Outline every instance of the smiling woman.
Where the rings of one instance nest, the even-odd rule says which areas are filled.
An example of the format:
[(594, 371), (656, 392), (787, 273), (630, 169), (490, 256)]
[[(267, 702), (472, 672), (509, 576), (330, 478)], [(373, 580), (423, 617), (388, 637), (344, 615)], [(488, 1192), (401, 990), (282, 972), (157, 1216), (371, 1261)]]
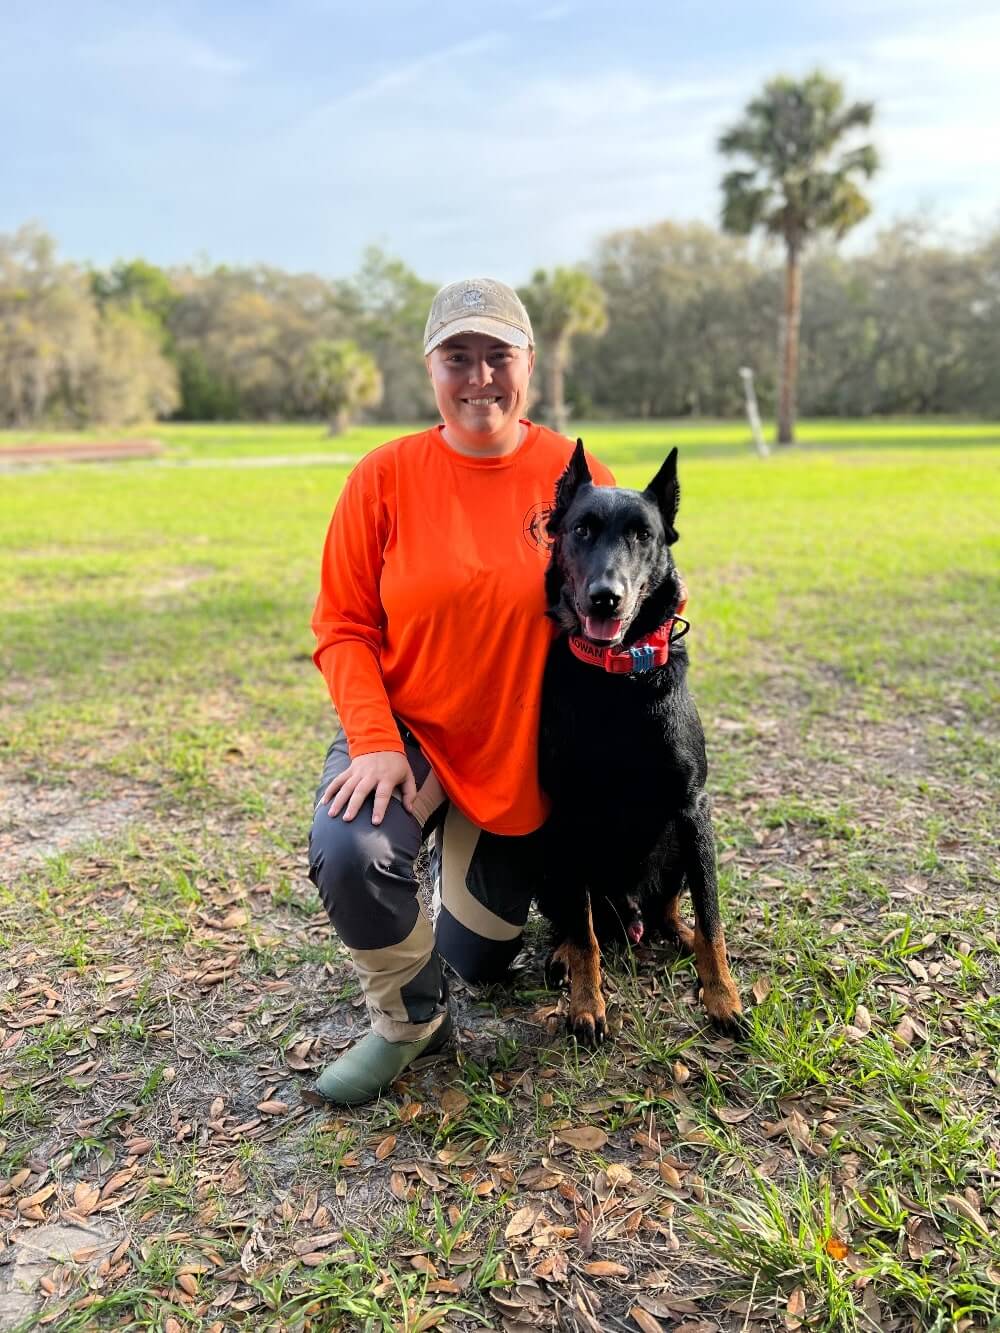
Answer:
[(501, 455), (512, 451), (522, 442), (526, 428), (519, 419), (525, 406), (534, 357), (533, 347), (523, 350), (503, 343), (486, 334), (470, 333), (447, 339), (428, 355), (427, 364), (444, 422), (442, 434), (446, 442), (459, 452), (476, 456)]
[[(329, 749), (317, 796), (310, 842), (310, 872), (335, 928), (351, 954), (366, 996), (373, 1031), (320, 1075), (319, 1090), (334, 1102), (357, 1103), (376, 1096), (418, 1056), (442, 1048), (452, 1030), (441, 958), (469, 981), (495, 980), (517, 955), (536, 880), (536, 838), (547, 811), (536, 771), (542, 673), (551, 637), (542, 588), (548, 549), (537, 537), (539, 511), (549, 505), (573, 448), (567, 439), (523, 416), (535, 357), (531, 320), (513, 289), (491, 279), (471, 279), (444, 287), (432, 302), (423, 349), (442, 421), (436, 428), (389, 442), (366, 456), (349, 478), (329, 526), (313, 626), (317, 639), (315, 660), (326, 680), (342, 729)], [(429, 840), (435, 876), (435, 921), (421, 906), (413, 865), (422, 843)], [(595, 481), (612, 483), (609, 471), (590, 459)]]

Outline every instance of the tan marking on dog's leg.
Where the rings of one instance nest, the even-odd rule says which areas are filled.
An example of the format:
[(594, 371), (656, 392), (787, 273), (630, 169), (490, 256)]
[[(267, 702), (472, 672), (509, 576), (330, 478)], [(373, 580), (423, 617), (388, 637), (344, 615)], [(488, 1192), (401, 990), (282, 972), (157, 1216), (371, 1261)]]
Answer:
[(686, 924), (681, 917), (679, 908), (680, 894), (676, 894), (664, 904), (663, 923), (665, 931), (675, 939), (681, 949), (688, 954), (695, 953), (695, 934), (691, 927)]
[(570, 980), (570, 994), (568, 1024), (571, 1031), (578, 1039), (592, 1045), (604, 1040), (606, 1033), (606, 1008), (601, 985), (600, 950), (593, 928), (590, 910), (588, 902), (587, 913), (588, 942), (582, 947), (567, 939), (553, 952), (552, 959), (567, 968)]
[(694, 949), (698, 974), (702, 985), (704, 1005), (713, 1022), (726, 1030), (738, 1030), (742, 1004), (728, 965), (724, 934), (720, 926), (716, 939), (709, 941), (697, 927), (694, 932)]

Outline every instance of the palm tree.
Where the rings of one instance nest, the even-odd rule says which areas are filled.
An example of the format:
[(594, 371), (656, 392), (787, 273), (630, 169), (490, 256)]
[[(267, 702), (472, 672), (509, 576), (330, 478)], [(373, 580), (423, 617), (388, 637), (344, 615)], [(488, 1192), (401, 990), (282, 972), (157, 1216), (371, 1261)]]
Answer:
[(545, 397), (550, 423), (555, 430), (564, 433), (568, 416), (564, 400), (564, 376), (569, 365), (572, 338), (578, 333), (601, 334), (608, 328), (604, 292), (591, 277), (581, 270), (558, 267), (550, 275), (541, 269), (535, 272), (529, 286), (519, 293), (530, 315), (534, 331), (541, 343), (545, 381)]
[(305, 355), (300, 372), (300, 385), (307, 410), (319, 413), (328, 418), (330, 435), (337, 435), (345, 430), (353, 414), (360, 408), (375, 405), (381, 400), (383, 389), (382, 378), (374, 359), (351, 340), (323, 340), (312, 342)]
[(722, 134), (717, 145), (723, 154), (749, 157), (750, 167), (731, 171), (723, 178), (723, 229), (745, 236), (758, 227), (784, 240), (786, 251), (784, 308), (780, 323), (778, 443), (792, 443), (794, 436), (801, 288), (801, 257), (806, 242), (819, 231), (831, 231), (838, 240), (870, 213), (870, 204), (855, 183), (854, 177), (870, 178), (879, 167), (878, 154), (870, 143), (843, 150), (842, 142), (851, 132), (871, 126), (874, 104), (861, 102), (845, 105), (843, 86), (817, 70), (800, 81), (780, 76), (767, 83), (762, 94), (747, 103), (743, 120)]

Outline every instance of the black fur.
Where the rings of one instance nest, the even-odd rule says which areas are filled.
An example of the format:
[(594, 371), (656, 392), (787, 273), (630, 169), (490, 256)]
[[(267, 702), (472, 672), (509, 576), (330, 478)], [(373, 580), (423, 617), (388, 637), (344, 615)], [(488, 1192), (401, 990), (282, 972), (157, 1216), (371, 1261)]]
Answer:
[[(688, 656), (684, 642), (673, 643), (666, 665), (643, 674), (615, 675), (573, 657), (567, 639), (587, 624), (612, 628), (621, 620), (613, 643), (628, 646), (656, 629), (675, 613), (684, 590), (671, 556), (679, 498), (676, 448), (644, 491), (593, 486), (581, 441), (559, 483), (548, 531), (555, 541), (545, 584), (550, 615), (564, 631), (553, 643), (545, 671), (540, 739), (540, 778), (554, 805), (546, 830), (546, 886), (538, 905), (553, 925), (553, 944), (568, 940), (585, 948), (588, 895), (598, 940), (620, 937), (638, 924), (652, 934), (676, 920), (675, 901), (685, 885), (690, 888), (700, 940), (696, 951), (710, 1013), (708, 989), (718, 979), (704, 975), (702, 954), (723, 939), (718, 907), (713, 833), (705, 786), (707, 766), (703, 729), (686, 683)], [(729, 1027), (732, 998), (712, 1016)], [(570, 1025), (590, 1039), (590, 1023), (574, 1023)], [(684, 942), (691, 944), (691, 933), (683, 926)]]

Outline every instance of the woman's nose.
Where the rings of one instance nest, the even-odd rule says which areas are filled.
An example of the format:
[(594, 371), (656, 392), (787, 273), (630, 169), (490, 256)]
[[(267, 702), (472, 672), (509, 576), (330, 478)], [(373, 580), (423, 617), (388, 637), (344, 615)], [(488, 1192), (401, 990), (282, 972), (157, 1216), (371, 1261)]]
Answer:
[(470, 367), (470, 378), (472, 382), (478, 385), (486, 385), (492, 380), (492, 368), (486, 359), (477, 362), (473, 362)]

